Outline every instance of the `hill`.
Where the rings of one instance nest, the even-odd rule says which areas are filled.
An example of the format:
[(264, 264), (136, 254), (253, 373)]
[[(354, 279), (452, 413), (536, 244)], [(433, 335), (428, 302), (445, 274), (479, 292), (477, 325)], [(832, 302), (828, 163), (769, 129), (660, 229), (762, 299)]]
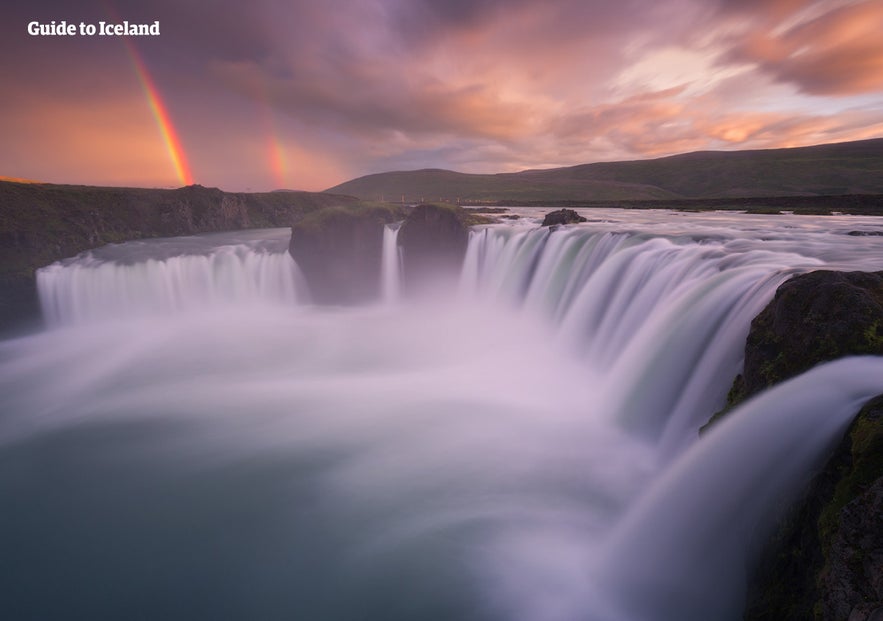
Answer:
[(883, 194), (883, 138), (861, 141), (782, 149), (734, 151), (703, 151), (647, 160), (593, 163), (561, 168), (494, 174), (469, 174), (437, 169), (380, 173), (361, 177), (330, 188), (326, 192), (352, 195), (363, 199), (420, 202), (424, 200), (459, 200), (463, 202), (499, 201), (553, 201), (648, 200), (690, 198), (738, 198), (780, 196), (822, 196), (852, 194)]

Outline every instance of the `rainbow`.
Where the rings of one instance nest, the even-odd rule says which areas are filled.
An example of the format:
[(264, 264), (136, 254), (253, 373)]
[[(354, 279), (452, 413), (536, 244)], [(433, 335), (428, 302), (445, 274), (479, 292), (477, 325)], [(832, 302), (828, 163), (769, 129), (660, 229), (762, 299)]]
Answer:
[(283, 147), (274, 129), (271, 129), (268, 133), (268, 143), (269, 150), (268, 157), (272, 174), (276, 189), (283, 189), (286, 184), (286, 162)]
[(141, 58), (133, 44), (124, 38), (121, 39), (135, 68), (136, 73), (163, 138), (169, 155), (176, 172), (179, 182), (183, 185), (191, 185), (195, 182), (192, 173), (186, 159), (182, 145), (166, 107), (161, 98), (159, 92), (150, 75), (145, 64)]
[(281, 189), (286, 186), (287, 166), (284, 147), (276, 124), (268, 86), (265, 82), (257, 85), (254, 94), (260, 108), (263, 128), (266, 137), (267, 155), (270, 170), (276, 189)]

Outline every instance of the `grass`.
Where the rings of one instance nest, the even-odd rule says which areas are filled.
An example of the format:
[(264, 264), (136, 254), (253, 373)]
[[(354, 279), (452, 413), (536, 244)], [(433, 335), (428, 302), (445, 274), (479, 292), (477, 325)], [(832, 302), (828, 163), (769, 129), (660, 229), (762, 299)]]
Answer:
[(861, 194), (883, 194), (883, 138), (856, 142), (787, 149), (723, 152), (699, 152), (649, 160), (596, 163), (562, 168), (495, 174), (469, 174), (437, 169), (380, 173), (352, 180), (327, 190), (373, 200), (400, 200), (404, 195), (404, 202), (440, 201), (464, 204), (472, 202), (509, 201), (643, 201), (700, 198), (719, 198), (826, 196)]

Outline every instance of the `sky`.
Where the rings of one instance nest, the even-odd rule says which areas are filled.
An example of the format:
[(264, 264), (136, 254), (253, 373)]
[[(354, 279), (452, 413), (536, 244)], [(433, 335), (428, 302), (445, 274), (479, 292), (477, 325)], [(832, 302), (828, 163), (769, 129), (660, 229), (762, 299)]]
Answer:
[[(78, 0), (4, 0), (0, 22), (0, 176), (59, 183), (173, 188), (193, 183), (234, 191), (321, 190), (359, 176), (383, 171), (441, 168), (474, 173), (510, 172), (594, 162), (643, 159), (699, 150), (732, 150), (785, 147), (883, 137), (883, 0), (298, 0)], [(79, 35), (79, 24), (103, 23), (159, 24), (159, 36)], [(75, 36), (30, 35), (30, 22), (75, 24)]]

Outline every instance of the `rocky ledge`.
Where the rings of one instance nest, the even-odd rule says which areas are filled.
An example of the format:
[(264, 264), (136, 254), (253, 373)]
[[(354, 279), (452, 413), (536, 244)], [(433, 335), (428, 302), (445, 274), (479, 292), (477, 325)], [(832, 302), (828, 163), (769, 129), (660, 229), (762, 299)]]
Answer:
[(413, 209), (403, 223), (398, 238), (398, 243), (401, 248), (404, 267), (403, 279), (405, 291), (411, 294), (418, 293), (426, 286), (430, 285), (439, 279), (454, 278), (459, 274), (466, 251), (470, 226), (490, 222), (489, 219), (452, 205), (420, 204)]
[(38, 316), (34, 272), (40, 267), (98, 246), (140, 238), (175, 236), (248, 228), (290, 226), (308, 214), (327, 207), (358, 202), (355, 198), (331, 194), (304, 192), (232, 193), (196, 185), (173, 189), (158, 189), (76, 186), (0, 181), (0, 330), (20, 321)]
[(315, 302), (322, 304), (353, 304), (373, 301), (380, 297), (383, 231), (387, 224), (401, 222), (397, 243), (402, 255), (405, 293), (419, 293), (426, 285), (444, 277), (458, 274), (465, 254), (469, 227), (489, 220), (452, 205), (423, 204), (412, 207), (384, 204), (361, 204), (344, 207), (325, 209), (309, 215), (292, 226), (290, 252), (302, 270)]
[(353, 205), (344, 207), (334, 207), (312, 213), (293, 225), (289, 251), (304, 274), (315, 302), (322, 304), (353, 304), (377, 299), (379, 293), (383, 232), (385, 225), (403, 219), (405, 214), (402, 208), (385, 205)]
[[(752, 582), (744, 619), (788, 621), (877, 621), (883, 617), (883, 409), (883, 395), (865, 404), (824, 470), (815, 477), (803, 500), (791, 510), (772, 540)], [(731, 407), (760, 391), (825, 361), (856, 354), (883, 355), (883, 273), (817, 271), (795, 277), (780, 286), (774, 298), (752, 323), (746, 346), (744, 372), (735, 381), (728, 400)]]

